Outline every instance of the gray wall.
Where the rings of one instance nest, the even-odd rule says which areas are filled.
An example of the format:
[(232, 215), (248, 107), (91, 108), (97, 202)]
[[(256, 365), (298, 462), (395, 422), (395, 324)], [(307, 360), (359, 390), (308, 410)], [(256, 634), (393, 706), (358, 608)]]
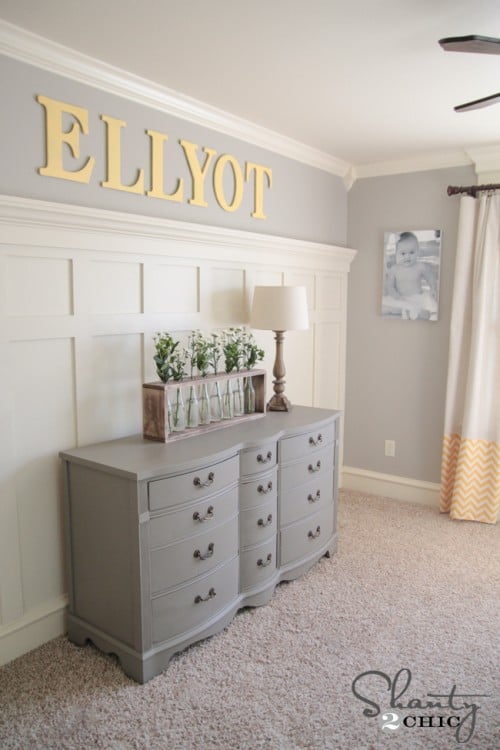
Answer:
[[(344, 462), (347, 466), (424, 481), (439, 482), (442, 432), (443, 428), (451, 299), (459, 204), (459, 198), (445, 195), (448, 184), (475, 184), (473, 167), (457, 168), (364, 179), (354, 183), (348, 198), (348, 245), (357, 249), (358, 254), (351, 268), (349, 286)], [(385, 319), (380, 315), (383, 274), (383, 230), (402, 230), (407, 229), (442, 229), (439, 320), (435, 322)], [(396, 458), (384, 457), (384, 439), (396, 440)]]
[[(114, 95), (0, 55), (0, 77), (2, 81), (2, 115), (0, 122), (0, 193), (11, 195), (140, 214), (341, 245), (346, 245), (347, 193), (341, 178), (242, 141)], [(242, 168), (247, 160), (270, 167), (273, 173), (273, 188), (265, 190), (264, 206), (266, 221), (250, 217), (253, 206), (251, 191), (246, 188), (241, 206), (234, 212), (226, 212), (216, 203), (210, 175), (205, 179), (208, 208), (187, 204), (187, 189), (192, 180), (178, 139), (188, 140), (199, 145), (215, 149), (218, 156), (225, 153), (235, 156)], [(45, 111), (35, 98), (37, 94), (88, 109), (89, 133), (80, 137), (81, 162), (71, 159), (64, 168), (74, 170), (83, 165), (87, 156), (94, 155), (96, 160), (89, 185), (37, 174), (37, 169), (45, 164)], [(129, 185), (135, 180), (137, 169), (142, 167), (149, 176), (149, 140), (145, 129), (157, 130), (168, 135), (165, 153), (165, 189), (166, 193), (174, 191), (177, 177), (182, 177), (186, 185), (186, 194), (182, 204), (101, 187), (99, 183), (106, 178), (105, 149), (105, 124), (98, 117), (103, 114), (126, 121), (127, 127), (122, 130), (122, 181)], [(227, 199), (231, 199), (232, 179), (227, 170)]]

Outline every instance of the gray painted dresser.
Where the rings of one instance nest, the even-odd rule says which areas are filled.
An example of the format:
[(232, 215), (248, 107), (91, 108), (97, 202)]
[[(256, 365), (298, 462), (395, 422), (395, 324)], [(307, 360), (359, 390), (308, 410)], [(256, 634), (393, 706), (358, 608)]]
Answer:
[(90, 639), (100, 650), (116, 653), (125, 672), (139, 682), (145, 682), (166, 668), (172, 655), (192, 643), (224, 629), (241, 607), (266, 604), (278, 583), (301, 575), (324, 554), (334, 554), (337, 542), (336, 519), (339, 412), (296, 406), (290, 413), (268, 413), (262, 418), (164, 445), (135, 436), (63, 452), (70, 599), (68, 622), (69, 639), (80, 645)]

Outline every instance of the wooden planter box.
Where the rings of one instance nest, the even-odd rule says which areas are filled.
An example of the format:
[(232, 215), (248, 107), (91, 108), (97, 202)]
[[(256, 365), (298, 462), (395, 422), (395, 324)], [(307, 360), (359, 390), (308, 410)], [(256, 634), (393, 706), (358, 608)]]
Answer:
[[(229, 373), (220, 373), (203, 377), (187, 378), (179, 383), (174, 381), (145, 383), (142, 388), (143, 400), (143, 438), (163, 442), (168, 442), (224, 428), (264, 416), (265, 412), (266, 380), (266, 370), (253, 369)], [(169, 432), (168, 419), (168, 397), (173, 403), (177, 389), (182, 386), (185, 402), (191, 386), (197, 388), (203, 384), (208, 384), (209, 392), (215, 382), (219, 382), (222, 394), (228, 380), (244, 379), (251, 376), (255, 392), (255, 412), (212, 422), (208, 424), (186, 429), (181, 432)]]

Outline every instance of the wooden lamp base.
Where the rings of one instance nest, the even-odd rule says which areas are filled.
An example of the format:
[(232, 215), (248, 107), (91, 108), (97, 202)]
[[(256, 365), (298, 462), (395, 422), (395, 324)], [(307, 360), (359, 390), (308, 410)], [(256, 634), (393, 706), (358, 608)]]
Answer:
[(267, 404), (267, 411), (274, 411), (287, 412), (292, 409), (292, 405), (290, 401), (284, 394), (285, 386), (285, 382), (284, 377), (286, 373), (283, 356), (284, 331), (274, 331), (276, 344), (276, 351), (275, 360), (273, 368), (273, 373), (274, 377), (273, 384), (274, 394)]

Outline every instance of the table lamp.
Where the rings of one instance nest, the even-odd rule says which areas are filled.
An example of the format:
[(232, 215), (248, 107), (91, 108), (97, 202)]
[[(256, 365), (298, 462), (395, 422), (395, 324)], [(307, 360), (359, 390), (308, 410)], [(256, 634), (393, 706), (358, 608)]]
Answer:
[(286, 373), (283, 356), (284, 333), (288, 330), (304, 330), (309, 327), (306, 288), (302, 286), (255, 286), (249, 325), (254, 329), (271, 330), (275, 333), (276, 352), (273, 370), (273, 379), (274, 394), (267, 405), (267, 411), (290, 411), (292, 407), (291, 403), (284, 393), (285, 387), (284, 377)]

